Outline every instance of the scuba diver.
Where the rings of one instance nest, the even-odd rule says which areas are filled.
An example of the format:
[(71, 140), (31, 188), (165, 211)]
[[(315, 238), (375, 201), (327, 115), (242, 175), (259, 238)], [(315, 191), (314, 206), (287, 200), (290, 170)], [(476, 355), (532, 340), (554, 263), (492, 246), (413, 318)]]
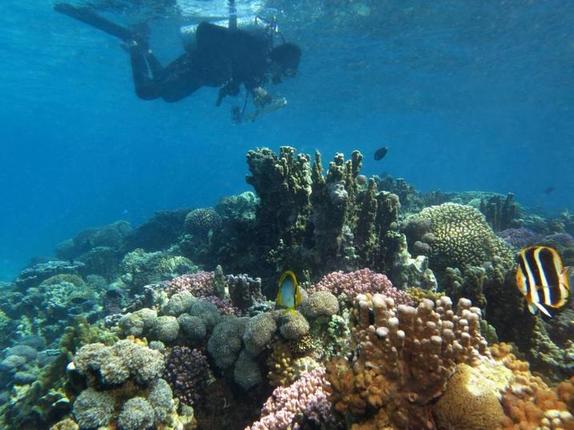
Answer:
[[(125, 48), (129, 52), (135, 91), (138, 97), (145, 100), (163, 99), (167, 102), (176, 102), (192, 94), (201, 87), (220, 87), (216, 103), (218, 107), (226, 96), (236, 96), (240, 94), (242, 86), (245, 90), (245, 100), (242, 107), (233, 108), (232, 113), (234, 122), (252, 121), (261, 114), (281, 108), (287, 104), (286, 99), (270, 95), (263, 85), (269, 81), (276, 85), (286, 78), (296, 76), (302, 52), (297, 45), (283, 41), (275, 47), (273, 41), (277, 29), (274, 21), (266, 22), (265, 28), (254, 31), (247, 31), (238, 28), (234, 0), (229, 0), (229, 27), (220, 26), (205, 22), (199, 24), (195, 32), (195, 43), (186, 48), (186, 52), (166, 66), (162, 66), (149, 47), (146, 28), (142, 31), (133, 31), (111, 22), (86, 7), (77, 7), (63, 3), (55, 4), (55, 10), (88, 24), (121, 39)], [(247, 103), (251, 95), (256, 112), (246, 113)]]

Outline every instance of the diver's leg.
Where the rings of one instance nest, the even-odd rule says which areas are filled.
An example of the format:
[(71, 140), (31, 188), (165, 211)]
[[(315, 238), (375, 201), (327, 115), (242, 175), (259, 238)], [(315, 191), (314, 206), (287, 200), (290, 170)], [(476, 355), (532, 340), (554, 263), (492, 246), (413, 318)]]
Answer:
[(161, 92), (160, 96), (167, 102), (176, 102), (190, 95), (205, 84), (204, 80), (198, 72), (194, 62), (192, 53), (186, 53), (171, 63), (162, 70), (162, 77), (158, 82), (161, 87)]
[(146, 50), (145, 57), (148, 66), (152, 76), (156, 80), (161, 80), (165, 74), (165, 69), (160, 63), (152, 52), (151, 50)]
[(147, 100), (152, 100), (160, 97), (161, 88), (152, 72), (151, 77), (148, 65), (147, 56), (151, 55), (150, 53), (138, 46), (131, 46), (129, 49), (133, 80), (136, 94), (142, 99)]

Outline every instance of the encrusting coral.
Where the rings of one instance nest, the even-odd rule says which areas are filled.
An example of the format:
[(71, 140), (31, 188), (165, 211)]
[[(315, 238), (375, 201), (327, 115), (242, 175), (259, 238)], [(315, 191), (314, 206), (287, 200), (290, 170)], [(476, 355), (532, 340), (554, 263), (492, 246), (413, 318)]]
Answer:
[(574, 430), (574, 419), (571, 398), (571, 394), (574, 390), (571, 384), (571, 379), (560, 384), (554, 389), (549, 387), (539, 376), (535, 376), (530, 373), (528, 363), (518, 359), (512, 352), (512, 346), (502, 343), (493, 345), (490, 349), (493, 356), (513, 372), (513, 379), (504, 393), (501, 401), (506, 415), (502, 420), (500, 429), (505, 430)]

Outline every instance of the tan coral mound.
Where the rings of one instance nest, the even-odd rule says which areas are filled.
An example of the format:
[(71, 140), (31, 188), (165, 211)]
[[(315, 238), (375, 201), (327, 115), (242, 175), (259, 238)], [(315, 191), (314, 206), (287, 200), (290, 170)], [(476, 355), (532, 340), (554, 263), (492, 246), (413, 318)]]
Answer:
[(434, 406), (433, 409), (438, 429), (445, 430), (455, 429), (476, 430), (490, 430), (498, 427), (505, 415), (499, 400), (503, 391), (507, 388), (513, 373), (503, 365), (490, 360), (486, 360), (476, 367), (472, 367), (465, 364), (459, 364), (456, 371), (449, 381), (445, 392)]

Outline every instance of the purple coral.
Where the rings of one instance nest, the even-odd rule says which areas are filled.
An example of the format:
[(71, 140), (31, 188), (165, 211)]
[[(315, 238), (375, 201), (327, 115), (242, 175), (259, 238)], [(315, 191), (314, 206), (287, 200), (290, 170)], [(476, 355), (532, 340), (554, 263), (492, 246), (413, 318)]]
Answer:
[(385, 274), (374, 272), (367, 268), (347, 273), (340, 271), (336, 272), (332, 272), (324, 276), (318, 283), (314, 284), (308, 289), (308, 293), (320, 291), (328, 291), (337, 296), (344, 294), (352, 298), (359, 294), (374, 294), (378, 293), (394, 299), (397, 304), (410, 304), (412, 301), (406, 293), (395, 288)]
[(521, 227), (519, 228), (509, 228), (498, 232), (498, 236), (502, 238), (506, 242), (510, 245), (516, 248), (521, 248), (527, 246), (532, 245), (536, 243), (540, 240), (542, 236), (525, 227)]
[(238, 315), (241, 313), (239, 309), (233, 305), (232, 301), (229, 297), (220, 298), (215, 295), (214, 276), (214, 272), (199, 271), (195, 273), (179, 276), (165, 283), (165, 288), (169, 297), (177, 293), (185, 291), (190, 292), (193, 296), (203, 298), (217, 307), (222, 314), (229, 315)]
[(309, 420), (319, 425), (328, 424), (328, 428), (335, 428), (335, 419), (331, 409), (332, 405), (328, 397), (329, 382), (325, 379), (325, 368), (319, 368), (302, 375), (299, 379), (289, 386), (276, 388), (263, 406), (260, 420), (256, 422), (245, 430), (282, 430), (291, 429), (295, 430), (303, 428), (301, 419)]
[(193, 349), (183, 346), (176, 346), (171, 349), (167, 358), (164, 378), (169, 384), (172, 389), (174, 397), (177, 397), (181, 403), (188, 405), (193, 405), (200, 401), (208, 384), (210, 383), (212, 376), (207, 357), (200, 349)]
[(197, 297), (205, 297), (214, 294), (214, 288), (213, 284), (214, 274), (213, 272), (200, 271), (195, 273), (179, 276), (171, 280), (166, 283), (166, 291), (169, 297), (178, 292), (187, 291)]
[(228, 298), (224, 298), (222, 299), (214, 295), (204, 296), (205, 300), (211, 303), (216, 306), (221, 313), (225, 315), (241, 315), (241, 311), (233, 305), (232, 301)]
[(566, 233), (554, 233), (544, 237), (540, 242), (547, 244), (562, 247), (574, 247), (574, 238), (570, 234)]

